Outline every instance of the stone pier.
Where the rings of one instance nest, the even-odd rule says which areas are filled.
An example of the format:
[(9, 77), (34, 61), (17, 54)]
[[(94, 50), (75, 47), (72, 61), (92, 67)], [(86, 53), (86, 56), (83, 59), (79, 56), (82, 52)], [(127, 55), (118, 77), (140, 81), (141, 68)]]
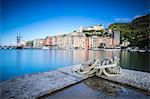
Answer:
[[(83, 81), (83, 80), (88, 78), (88, 75), (87, 77), (80, 75), (72, 73), (72, 71), (71, 71), (73, 67), (79, 66), (81, 65), (76, 65), (72, 66), (63, 68), (60, 68), (56, 70), (47, 72), (31, 74), (27, 74), (23, 76), (17, 77), (14, 78), (0, 83), (0, 89), (1, 87), (0, 94), (2, 99), (10, 99), (8, 98), (15, 99), (33, 99), (50, 93), (63, 88), (77, 83)], [(139, 71), (135, 71), (131, 70), (123, 69), (123, 73), (120, 76), (116, 77), (109, 77), (109, 78), (103, 75), (101, 76), (100, 77), (105, 79), (123, 84), (129, 85), (143, 90), (149, 92), (150, 92), (150, 73), (141, 72)]]

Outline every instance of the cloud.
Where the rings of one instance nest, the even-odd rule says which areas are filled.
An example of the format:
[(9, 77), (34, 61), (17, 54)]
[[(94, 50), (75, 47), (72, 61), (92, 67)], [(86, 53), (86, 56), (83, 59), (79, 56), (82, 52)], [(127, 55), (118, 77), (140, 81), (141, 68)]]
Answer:
[(129, 18), (115, 18), (114, 21), (117, 22), (126, 22), (124, 23), (129, 22), (133, 19)]
[(133, 19), (143, 16), (141, 15), (137, 15), (133, 17), (135, 18)]
[(115, 18), (114, 21), (117, 22), (125, 23), (130, 22), (135, 19), (140, 17), (144, 15), (135, 15), (134, 17), (130, 18)]

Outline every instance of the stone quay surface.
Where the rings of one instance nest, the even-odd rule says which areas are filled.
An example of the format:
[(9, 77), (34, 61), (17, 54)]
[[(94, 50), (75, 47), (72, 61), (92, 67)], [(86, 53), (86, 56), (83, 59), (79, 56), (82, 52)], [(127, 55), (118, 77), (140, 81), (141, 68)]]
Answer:
[(100, 77), (108, 80), (116, 82), (127, 85), (141, 89), (150, 93), (150, 73), (138, 71), (130, 70), (126, 69), (122, 69), (122, 71), (121, 75), (114, 77), (107, 77), (103, 75), (101, 76)]
[[(72, 73), (70, 72), (71, 68), (68, 68), (68, 70), (65, 69), (67, 68), (63, 68), (61, 72), (61, 69), (47, 72), (31, 74), (27, 74), (23, 76), (17, 77), (14, 78), (0, 83), (0, 89), (1, 87), (0, 93), (0, 97), (3, 99), (33, 99), (44, 95), (52, 92), (63, 88), (81, 81), (87, 78), (79, 75), (77, 77), (77, 74), (72, 76), (67, 73), (68, 72)], [(65, 74), (65, 71), (67, 71), (67, 72)]]
[[(68, 67), (62, 68), (60, 68), (56, 70), (47, 72), (31, 74), (27, 74), (23, 76), (17, 77), (14, 78), (6, 81), (1, 82), (0, 85), (1, 90), (0, 91), (0, 97), (3, 99), (32, 99), (37, 98), (55, 91), (58, 90), (62, 89), (73, 84), (75, 84), (83, 80), (88, 78), (88, 76), (79, 75), (72, 72), (72, 68), (79, 66), (81, 66), (81, 63), (80, 65), (76, 65)], [(124, 69), (122, 70), (122, 74), (116, 77), (107, 77), (103, 75), (101, 76), (100, 77), (105, 79), (123, 84), (129, 85), (146, 91), (150, 92), (150, 73), (140, 72), (141, 71), (136, 71)]]

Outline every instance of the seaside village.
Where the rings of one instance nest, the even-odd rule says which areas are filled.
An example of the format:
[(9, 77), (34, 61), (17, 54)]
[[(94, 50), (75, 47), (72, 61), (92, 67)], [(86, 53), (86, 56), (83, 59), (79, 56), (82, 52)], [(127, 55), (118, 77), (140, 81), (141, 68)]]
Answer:
[[(81, 25), (79, 29), (67, 34), (60, 35), (54, 36), (48, 36), (45, 38), (36, 39), (32, 41), (32, 44), (28, 43), (26, 43), (26, 46), (33, 46), (33, 48), (51, 49), (91, 49), (108, 48), (120, 48), (120, 32), (116, 31), (113, 31), (106, 29), (101, 25), (97, 25), (93, 26), (84, 28)], [(122, 46), (128, 46), (129, 44), (129, 42), (123, 42)]]

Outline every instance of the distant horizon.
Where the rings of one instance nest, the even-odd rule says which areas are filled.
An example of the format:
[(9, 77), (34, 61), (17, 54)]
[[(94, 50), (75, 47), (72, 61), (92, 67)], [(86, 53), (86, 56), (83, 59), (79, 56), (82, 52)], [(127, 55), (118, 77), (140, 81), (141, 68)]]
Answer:
[(43, 38), (47, 36), (59, 35), (63, 34), (67, 34), (77, 29), (81, 26), (85, 27), (94, 25), (101, 24), (105, 27), (103, 28), (108, 28), (109, 25), (113, 23), (122, 23), (129, 22), (136, 18), (144, 15), (149, 14), (149, 8), (150, 4), (148, 0), (124, 0), (126, 1), (120, 0), (69, 0), (71, 1), (65, 0), (12, 0), (2, 0), (1, 4), (2, 8), (1, 26), (0, 41), (1, 45), (9, 45), (10, 43), (11, 42), (16, 43), (16, 38), (17, 34), (21, 35), (25, 41), (32, 40), (38, 38)]

